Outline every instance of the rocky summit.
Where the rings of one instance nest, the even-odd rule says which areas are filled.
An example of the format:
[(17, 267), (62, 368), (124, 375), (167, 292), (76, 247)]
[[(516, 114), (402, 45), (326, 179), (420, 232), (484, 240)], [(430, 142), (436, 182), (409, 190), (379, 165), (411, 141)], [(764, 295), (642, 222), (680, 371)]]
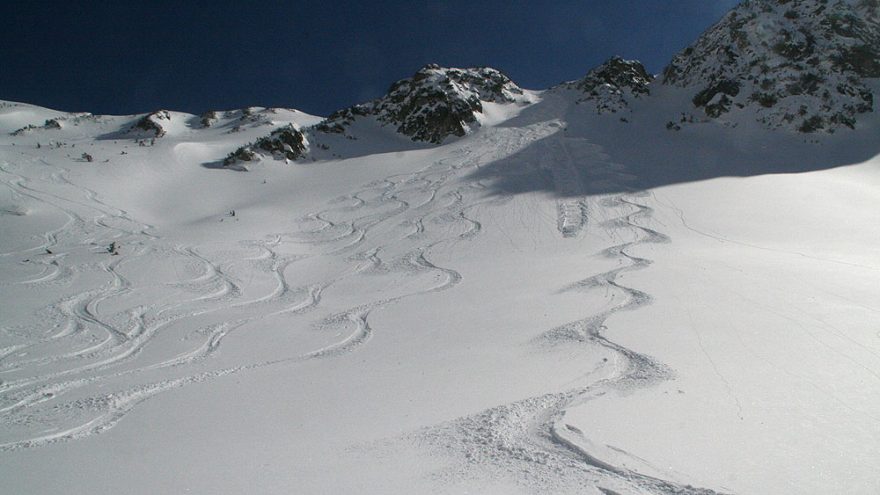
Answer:
[(579, 80), (561, 84), (554, 89), (559, 88), (577, 91), (583, 94), (576, 99), (577, 104), (589, 102), (595, 105), (597, 113), (617, 113), (628, 109), (630, 100), (650, 94), (649, 86), (654, 78), (639, 61), (625, 60), (620, 57), (613, 57), (597, 67), (589, 71), (585, 77)]
[(726, 15), (693, 44), (677, 55), (663, 72), (662, 83), (693, 90), (693, 106), (712, 119), (727, 118), (738, 112), (754, 112), (757, 119), (768, 127), (793, 129), (801, 132), (834, 131), (843, 127), (854, 128), (859, 114), (873, 111), (874, 96), (866, 79), (880, 77), (880, 28), (877, 22), (879, 9), (877, 0), (866, 0), (856, 3), (822, 0), (747, 0)]
[(465, 69), (445, 68), (432, 64), (421, 68), (413, 77), (394, 82), (385, 96), (367, 103), (353, 106), (333, 113), (322, 123), (317, 126), (318, 131), (330, 133), (343, 133), (357, 118), (374, 117), (382, 126), (394, 126), (398, 132), (409, 137), (413, 140), (438, 144), (450, 136), (464, 136), (472, 126), (478, 125), (478, 115), (483, 113), (485, 103), (515, 103), (523, 100), (524, 91), (498, 70), (486, 67)]

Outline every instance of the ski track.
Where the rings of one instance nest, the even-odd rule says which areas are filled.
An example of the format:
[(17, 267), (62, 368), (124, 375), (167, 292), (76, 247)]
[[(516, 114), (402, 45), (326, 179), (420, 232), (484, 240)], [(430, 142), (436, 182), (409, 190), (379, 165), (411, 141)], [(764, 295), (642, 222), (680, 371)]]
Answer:
[[(141, 403), (168, 390), (268, 366), (339, 357), (357, 351), (381, 331), (370, 324), (370, 315), (402, 300), (451, 289), (462, 281), (460, 272), (431, 262), (431, 250), (475, 238), (484, 226), (467, 212), (498, 199), (484, 196), (482, 183), (468, 184), (455, 180), (484, 164), (507, 156), (540, 139), (547, 152), (538, 164), (550, 173), (557, 193), (557, 229), (564, 238), (577, 237), (587, 226), (587, 213), (592, 211), (597, 227), (619, 243), (599, 254), (621, 261), (617, 268), (585, 278), (562, 290), (577, 292), (600, 290), (614, 298), (606, 309), (544, 333), (536, 345), (598, 345), (613, 352), (616, 358), (589, 373), (606, 377), (564, 392), (525, 399), (418, 432), (410, 438), (455, 455), (463, 461), (465, 474), (499, 469), (537, 491), (550, 491), (566, 483), (589, 483), (605, 493), (634, 492), (708, 494), (713, 492), (647, 476), (609, 463), (583, 448), (588, 435), (562, 421), (566, 409), (610, 392), (649, 386), (671, 377), (671, 371), (653, 359), (605, 338), (606, 321), (618, 312), (635, 310), (651, 302), (650, 295), (619, 283), (620, 274), (649, 267), (651, 261), (629, 253), (634, 246), (670, 241), (665, 235), (646, 226), (653, 212), (638, 192), (596, 197), (585, 195), (584, 180), (623, 182), (633, 179), (586, 140), (549, 136), (559, 124), (537, 128), (492, 130), (478, 151), (463, 146), (423, 169), (381, 179), (327, 203), (327, 208), (303, 215), (293, 229), (258, 240), (240, 241), (232, 254), (212, 251), (215, 247), (172, 244), (126, 212), (104, 202), (96, 192), (69, 181), (69, 172), (43, 160), (33, 162), (50, 175), (37, 178), (14, 172), (10, 163), (0, 166), (4, 187), (58, 211), (67, 219), (62, 226), (44, 234), (38, 244), (0, 257), (24, 256), (53, 251), (38, 261), (43, 272), (19, 283), (39, 290), (51, 284), (69, 288), (74, 279), (102, 273), (104, 283), (53, 301), (33, 320), (29, 341), (0, 348), (0, 416), (6, 426), (0, 438), (0, 452), (25, 449), (97, 435), (113, 427)], [(311, 328), (332, 339), (315, 350), (293, 350), (289, 356), (216, 368), (209, 359), (219, 351), (225, 338), (239, 327), (280, 315), (312, 314)], [(107, 314), (101, 307), (146, 289), (127, 279), (123, 270), (128, 263), (149, 262), (149, 256), (171, 257), (199, 270), (191, 277), (164, 284), (176, 297)], [(284, 273), (302, 259), (342, 256), (347, 267), (303, 286), (292, 283)], [(334, 286), (383, 276), (386, 284), (359, 296), (363, 300), (347, 309), (335, 310)], [(239, 264), (273, 279), (274, 289), (252, 297), (233, 273)], [(147, 353), (159, 339), (176, 343), (156, 355)], [(124, 247), (119, 257), (98, 249), (112, 241)], [(387, 278), (418, 282), (398, 293)], [(81, 258), (85, 250), (96, 260), (90, 263), (68, 264), (74, 253)]]
[[(642, 245), (671, 242), (667, 236), (644, 225), (650, 223), (653, 210), (643, 198), (650, 199), (651, 193), (637, 191), (592, 197), (584, 196), (578, 170), (584, 170), (595, 179), (619, 184), (632, 179), (620, 165), (609, 162), (607, 155), (583, 140), (555, 138), (544, 140), (550, 160), (541, 159), (540, 166), (550, 171), (557, 192), (558, 230), (563, 237), (575, 237), (586, 225), (587, 203), (596, 218), (596, 226), (619, 243), (601, 252), (600, 256), (619, 260), (619, 267), (590, 276), (562, 289), (566, 292), (602, 291), (610, 302), (606, 309), (545, 332), (534, 344), (541, 346), (582, 344), (599, 346), (613, 352), (616, 358), (587, 374), (600, 376), (590, 383), (562, 392), (543, 395), (495, 407), (477, 414), (425, 429), (407, 437), (411, 441), (428, 447), (459, 461), (451, 468), (437, 475), (441, 480), (451, 482), (468, 476), (511, 479), (535, 493), (550, 493), (576, 487), (593, 486), (603, 493), (645, 493), (711, 495), (714, 491), (649, 476), (604, 460), (583, 445), (592, 445), (586, 433), (564, 422), (565, 410), (606, 394), (649, 387), (673, 377), (672, 370), (650, 357), (616, 343), (605, 336), (606, 321), (619, 312), (636, 310), (651, 303), (651, 295), (618, 282), (621, 274), (647, 268), (652, 261), (630, 253), (633, 248)], [(576, 164), (570, 148), (581, 148), (584, 163)], [(623, 452), (610, 446), (604, 448)]]
[[(214, 352), (227, 332), (257, 318), (245, 318), (207, 327), (208, 338), (200, 347), (163, 361), (119, 371), (119, 365), (136, 357), (160, 331), (180, 321), (223, 309), (218, 303), (240, 298), (242, 292), (221, 267), (199, 253), (192, 246), (176, 246), (167, 250), (204, 266), (203, 276), (179, 284), (190, 289), (209, 288), (196, 297), (176, 303), (129, 310), (129, 322), (124, 327), (113, 323), (100, 309), (102, 302), (133, 292), (132, 284), (117, 271), (121, 264), (161, 249), (149, 245), (160, 244), (161, 238), (146, 231), (152, 227), (132, 221), (128, 214), (101, 201), (95, 192), (75, 185), (58, 172), (50, 174), (50, 183), (74, 190), (70, 197), (83, 196), (85, 201), (71, 200), (29, 185), (40, 181), (10, 172), (8, 163), (1, 171), (15, 178), (2, 182), (16, 192), (61, 211), (69, 219), (62, 227), (46, 234), (44, 243), (29, 249), (3, 255), (23, 254), (40, 250), (75, 250), (98, 239), (125, 239), (125, 247), (132, 246), (131, 252), (118, 257), (105, 253), (110, 259), (85, 266), (63, 267), (74, 274), (99, 270), (110, 276), (110, 281), (102, 286), (65, 297), (45, 310), (60, 320), (48, 335), (25, 344), (8, 347), (0, 358), (0, 411), (7, 425), (29, 424), (38, 421), (51, 424), (53, 412), (95, 408), (102, 402), (93, 397), (65, 403), (60, 400), (66, 393), (125, 375), (135, 375), (145, 370), (174, 366), (202, 359)], [(78, 438), (88, 433), (101, 431), (127, 408), (117, 408), (113, 414), (101, 415), (64, 432), (47, 437), (19, 439), (3, 443), (0, 449), (9, 450), (37, 445), (61, 438)], [(264, 252), (258, 259), (273, 259), (272, 272), (280, 286), (268, 296), (254, 301), (238, 301), (232, 307), (247, 306), (287, 297), (292, 290), (280, 274), (290, 260), (278, 260), (268, 243), (258, 243)], [(28, 355), (27, 351), (64, 340), (68, 348), (85, 335), (92, 344), (71, 352), (16, 360), (11, 358)], [(305, 302), (298, 302), (265, 315), (302, 311), (317, 303), (321, 291), (308, 289)], [(61, 362), (65, 365), (60, 371), (41, 374), (39, 368)], [(64, 244), (59, 237), (62, 232), (65, 239), (80, 237), (86, 242)], [(37, 405), (52, 402), (51, 409), (34, 413)], [(42, 335), (39, 319), (30, 333), (36, 336)], [(33, 284), (49, 280), (48, 275), (22, 283)], [(214, 306), (193, 310), (193, 305), (214, 302)], [(11, 371), (27, 378), (7, 379)], [(194, 380), (181, 379), (168, 384), (185, 384)], [(28, 432), (12, 431), (9, 437), (22, 436)], [(178, 315), (163, 316), (187, 308)], [(116, 225), (135, 225), (131, 230)], [(83, 221), (91, 213), (93, 222)], [(204, 379), (211, 374), (195, 375)], [(164, 390), (168, 386), (160, 386), (154, 390)], [(53, 264), (64, 257), (54, 257)], [(150, 311), (153, 322), (147, 322)]]
[[(264, 240), (240, 241), (231, 256), (208, 246), (174, 245), (125, 211), (103, 201), (98, 193), (70, 181), (69, 171), (43, 160), (33, 160), (28, 168), (5, 163), (0, 166), (4, 186), (65, 216), (65, 224), (45, 234), (33, 247), (0, 255), (7, 257), (53, 251), (39, 276), (17, 282), (39, 291), (52, 282), (69, 291), (74, 280), (101, 275), (102, 282), (49, 303), (18, 333), (27, 335), (27, 341), (0, 349), (0, 416), (5, 426), (0, 432), (0, 451), (18, 450), (87, 437), (110, 429), (141, 402), (168, 390), (266, 366), (337, 357), (357, 350), (371, 339), (374, 333), (368, 315), (401, 300), (452, 288), (462, 280), (459, 272), (430, 262), (431, 250), (439, 245), (471, 239), (481, 231), (481, 224), (466, 213), (479, 204), (480, 189), (453, 181), (475, 167), (511, 153), (537, 136), (514, 129), (481, 154), (463, 148), (421, 170), (376, 181), (328, 204), (328, 208), (302, 216), (299, 229), (267, 236)], [(365, 280), (378, 274), (415, 280), (415, 286), (392, 295), (394, 283), (363, 296), (363, 303), (314, 320), (311, 327), (329, 336), (340, 335), (324, 347), (280, 358), (213, 369), (209, 360), (220, 348), (225, 337), (242, 326), (279, 315), (305, 315), (333, 302), (324, 299), (335, 284)], [(124, 274), (125, 265), (151, 261), (150, 257), (166, 257), (199, 268), (195, 275), (162, 285), (176, 296), (106, 312), (103, 308), (150, 289), (128, 279)], [(301, 259), (344, 256), (350, 267), (306, 286), (291, 284), (284, 272)], [(243, 262), (249, 269), (273, 278), (275, 288), (253, 298), (230, 271)], [(106, 247), (113, 241), (121, 248), (118, 256), (111, 255)], [(90, 262), (66, 263), (74, 257), (90, 256)], [(161, 338), (165, 346), (148, 353)], [(282, 254), (304, 248), (307, 254)], [(210, 322), (212, 314), (223, 321)]]

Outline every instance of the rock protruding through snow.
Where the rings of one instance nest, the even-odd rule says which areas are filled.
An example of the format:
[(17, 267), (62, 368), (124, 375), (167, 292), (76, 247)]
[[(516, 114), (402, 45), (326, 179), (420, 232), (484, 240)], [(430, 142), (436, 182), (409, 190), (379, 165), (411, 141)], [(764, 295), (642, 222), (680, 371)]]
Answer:
[(130, 134), (136, 134), (140, 137), (151, 137), (160, 138), (166, 135), (167, 131), (164, 124), (171, 121), (171, 113), (166, 110), (160, 110), (146, 115), (140, 119), (133, 125), (129, 131)]
[(589, 102), (595, 105), (597, 113), (615, 113), (627, 110), (632, 99), (650, 94), (649, 86), (653, 78), (639, 61), (625, 60), (620, 57), (613, 57), (602, 64), (589, 71), (585, 77), (579, 80), (561, 84), (556, 88), (561, 88), (579, 91), (582, 95), (575, 101), (579, 104)]
[(855, 5), (838, 0), (747, 0), (728, 13), (693, 44), (678, 54), (664, 71), (662, 80), (664, 84), (693, 90), (693, 105), (711, 119), (741, 112), (753, 112), (758, 121), (770, 128), (783, 128), (806, 132), (824, 131), (831, 132), (843, 127), (854, 128), (860, 114), (873, 111), (874, 96), (865, 79), (880, 78), (880, 26), (877, 22), (878, 6), (876, 0), (864, 0)]
[(498, 70), (486, 67), (465, 69), (445, 68), (432, 64), (421, 68), (414, 76), (394, 82), (385, 96), (367, 103), (353, 106), (333, 113), (315, 129), (328, 133), (343, 133), (357, 118), (374, 117), (383, 126), (394, 126), (398, 132), (416, 141), (439, 144), (451, 136), (463, 136), (479, 124), (477, 116), (483, 112), (485, 103), (515, 103), (524, 101), (524, 91)]
[(298, 130), (291, 124), (275, 130), (267, 136), (259, 139), (254, 143), (245, 145), (235, 150), (226, 157), (223, 163), (227, 166), (258, 160), (261, 156), (270, 156), (281, 159), (294, 160), (301, 158), (307, 150), (308, 143), (303, 133)]

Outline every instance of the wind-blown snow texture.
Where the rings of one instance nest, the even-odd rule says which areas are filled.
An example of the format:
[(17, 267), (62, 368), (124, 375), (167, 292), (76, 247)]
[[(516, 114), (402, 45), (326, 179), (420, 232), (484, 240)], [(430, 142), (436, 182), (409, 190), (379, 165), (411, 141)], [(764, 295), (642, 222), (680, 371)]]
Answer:
[[(0, 102), (0, 436), (0, 474), (9, 493), (570, 493), (574, 494), (879, 493), (876, 470), (880, 457), (880, 335), (876, 327), (880, 281), (880, 121), (874, 111), (878, 3), (746, 1), (673, 61), (657, 81), (637, 62), (614, 57), (577, 80), (543, 91), (522, 90), (497, 70), (425, 67), (378, 99), (322, 118), (287, 109), (257, 107), (192, 115), (163, 110), (133, 117), (69, 114), (20, 103)], [(767, 65), (776, 101), (749, 97), (759, 86), (751, 60)], [(795, 95), (790, 85), (815, 72), (809, 88)], [(789, 121), (785, 114), (802, 105), (809, 111)], [(819, 116), (816, 128), (803, 128), (812, 112)]]

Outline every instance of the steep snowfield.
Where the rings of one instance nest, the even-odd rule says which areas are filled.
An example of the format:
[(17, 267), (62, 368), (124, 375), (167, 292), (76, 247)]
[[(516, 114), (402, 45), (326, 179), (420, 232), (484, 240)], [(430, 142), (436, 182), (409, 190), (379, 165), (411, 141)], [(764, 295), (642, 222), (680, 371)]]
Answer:
[[(691, 96), (668, 86), (657, 99), (630, 102), (633, 123), (576, 102), (582, 95), (564, 91), (528, 92), (535, 103), (486, 107), (481, 127), (444, 145), (378, 153), (369, 139), (345, 140), (313, 161), (259, 160), (245, 173), (219, 168), (226, 154), (282, 125), (309, 126), (321, 120), (298, 112), (265, 109), (220, 113), (208, 119), (171, 112), (168, 133), (154, 140), (123, 135), (140, 117), (75, 117), (22, 104), (3, 104), (0, 114), (0, 293), (0, 474), (9, 493), (596, 493), (877, 493), (880, 435), (880, 304), (880, 148), (874, 115), (852, 131), (816, 136), (707, 124), (666, 131), (668, 110)], [(8, 132), (64, 116), (60, 128)]]

